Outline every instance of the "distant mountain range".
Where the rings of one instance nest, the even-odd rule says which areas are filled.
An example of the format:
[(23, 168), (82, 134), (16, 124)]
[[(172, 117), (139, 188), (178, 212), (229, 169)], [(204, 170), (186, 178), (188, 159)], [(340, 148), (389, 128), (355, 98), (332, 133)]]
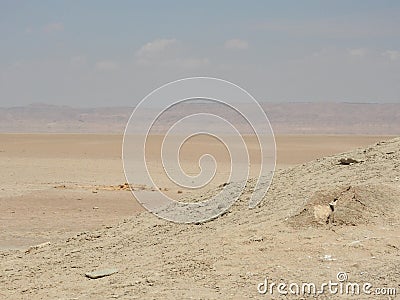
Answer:
[[(280, 134), (362, 134), (385, 135), (400, 135), (400, 104), (394, 103), (389, 104), (345, 103), (263, 103), (262, 106), (270, 121), (275, 133)], [(23, 132), (52, 133), (122, 133), (133, 110), (133, 107), (82, 108), (77, 108), (66, 106), (58, 106), (42, 104), (34, 104), (29, 106), (19, 107), (0, 108), (0, 132), (7, 133)], [(218, 115), (226, 115), (226, 107), (212, 107), (213, 104), (185, 104), (165, 114), (171, 121), (178, 117), (192, 112), (205, 111), (211, 111)]]

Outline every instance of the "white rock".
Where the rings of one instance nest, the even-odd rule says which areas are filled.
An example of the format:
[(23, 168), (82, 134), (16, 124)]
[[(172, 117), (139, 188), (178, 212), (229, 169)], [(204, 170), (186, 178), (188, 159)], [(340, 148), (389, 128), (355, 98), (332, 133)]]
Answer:
[(97, 270), (92, 272), (88, 272), (84, 275), (87, 277), (91, 279), (96, 279), (101, 278), (103, 277), (112, 275), (118, 272), (118, 270), (114, 268), (110, 269)]

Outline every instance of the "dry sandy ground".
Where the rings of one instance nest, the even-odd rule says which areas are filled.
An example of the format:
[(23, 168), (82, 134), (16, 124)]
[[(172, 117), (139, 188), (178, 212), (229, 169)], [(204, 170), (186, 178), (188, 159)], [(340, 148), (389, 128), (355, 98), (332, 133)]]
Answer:
[[(0, 193), (0, 286), (0, 298), (17, 299), (243, 299), (253, 298), (270, 299), (271, 295), (259, 295), (257, 285), (267, 277), (273, 282), (314, 282), (318, 285), (336, 279), (337, 272), (346, 272), (352, 282), (371, 282), (374, 287), (396, 288), (399, 294), (400, 262), (400, 180), (400, 139), (364, 147), (385, 137), (357, 136), (277, 136), (278, 169), (269, 192), (260, 206), (252, 210), (247, 209), (245, 200), (250, 194), (253, 183), (251, 179), (241, 201), (226, 214), (214, 221), (200, 225), (179, 225), (158, 219), (140, 207), (121, 183), (125, 183), (120, 159), (121, 137), (113, 135), (0, 135), (1, 188)], [(116, 268), (118, 273), (97, 280), (85, 278), (86, 272), (105, 268)], [(323, 213), (334, 198), (338, 199), (333, 224), (326, 224)], [(168, 185), (170, 195), (197, 198), (198, 194), (185, 191), (181, 194)], [(351, 157), (360, 162), (343, 166), (337, 162), (344, 157)], [(366, 148), (347, 153), (308, 161), (361, 146)], [(356, 299), (388, 299), (377, 295), (361, 295)], [(188, 148), (186, 160), (189, 168), (190, 154), (200, 147), (196, 143), (192, 149)], [(28, 250), (29, 246), (48, 241), (52, 244)], [(318, 298), (333, 298), (326, 293)], [(207, 143), (208, 148), (214, 149), (212, 143)], [(276, 289), (273, 297), (279, 298)]]
[[(122, 135), (54, 134), (0, 134), (0, 141), (0, 207), (0, 249), (21, 248), (48, 241), (62, 240), (83, 230), (90, 230), (118, 222), (122, 218), (131, 216), (142, 209), (129, 192), (119, 190), (118, 186), (126, 181), (123, 172), (121, 158)], [(314, 136), (277, 136), (278, 160), (278, 168), (284, 168), (309, 161), (313, 159), (367, 145), (385, 138), (377, 136)], [(198, 171), (196, 160), (203, 153), (206, 144), (208, 153), (212, 153), (219, 163), (218, 174), (209, 188), (216, 187), (227, 180), (229, 166), (225, 150), (217, 141), (206, 139), (193, 140), (184, 148), (182, 157), (183, 165), (189, 173)], [(161, 137), (157, 136), (150, 140), (150, 170), (163, 188), (169, 188), (169, 196), (177, 198), (181, 196), (186, 197), (187, 191), (177, 195), (178, 188), (166, 179), (158, 161)], [(254, 153), (258, 151), (255, 140), (249, 140), (248, 145), (251, 154), (255, 157), (253, 162), (256, 166), (259, 161)]]

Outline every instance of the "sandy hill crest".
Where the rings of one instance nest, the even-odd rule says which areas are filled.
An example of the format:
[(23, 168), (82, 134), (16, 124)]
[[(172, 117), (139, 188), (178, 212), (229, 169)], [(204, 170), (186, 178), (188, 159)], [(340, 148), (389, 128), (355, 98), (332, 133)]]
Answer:
[[(259, 207), (249, 210), (246, 205), (254, 180), (250, 180), (240, 200), (227, 214), (211, 222), (198, 225), (173, 224), (159, 219), (146, 212), (118, 224), (93, 232), (84, 232), (61, 243), (47, 244), (27, 252), (11, 251), (1, 251), (0, 298), (20, 299), (21, 295), (26, 298), (91, 299), (245, 299), (258, 297), (257, 284), (267, 276), (274, 281), (314, 282), (318, 283), (336, 279), (336, 274), (340, 271), (346, 272), (352, 281), (371, 282), (375, 286), (400, 287), (398, 281), (400, 277), (400, 137), (365, 148), (320, 159), (288, 169), (276, 172), (271, 188)], [(335, 224), (328, 224), (315, 217), (315, 206), (329, 207), (329, 202), (338, 198), (335, 208)], [(115, 268), (119, 271), (110, 276), (95, 280), (86, 278), (84, 273), (107, 268)], [(353, 158), (356, 162), (345, 166), (339, 162), (341, 158)]]

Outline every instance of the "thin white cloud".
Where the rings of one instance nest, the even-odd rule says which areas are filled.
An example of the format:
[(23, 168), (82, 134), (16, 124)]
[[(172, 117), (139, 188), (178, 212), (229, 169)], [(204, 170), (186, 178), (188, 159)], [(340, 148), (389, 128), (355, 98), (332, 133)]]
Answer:
[(398, 60), (400, 60), (400, 51), (394, 50), (387, 50), (382, 53), (382, 55), (388, 58), (393, 61)]
[(151, 63), (162, 60), (175, 55), (179, 47), (179, 42), (175, 39), (157, 39), (147, 43), (140, 48), (135, 54), (137, 62), (145, 64)]
[(64, 30), (64, 26), (63, 23), (59, 22), (54, 22), (56, 23), (50, 23), (44, 26), (43, 30), (47, 33), (51, 33), (55, 32), (62, 31)]
[(230, 49), (237, 49), (241, 50), (248, 49), (249, 45), (247, 41), (239, 39), (229, 39), (231, 40), (227, 40), (224, 44), (225, 48)]
[(353, 49), (349, 49), (348, 51), (349, 55), (357, 57), (364, 57), (367, 53), (367, 49), (363, 48), (355, 48)]
[(119, 67), (118, 63), (115, 62), (110, 60), (104, 60), (96, 62), (95, 67), (97, 70), (104, 71), (110, 71), (118, 69)]
[(181, 42), (175, 39), (157, 39), (147, 43), (141, 47), (136, 51), (135, 56), (136, 62), (141, 65), (148, 66), (161, 66), (168, 67), (191, 68), (198, 68), (207, 65), (210, 61), (206, 58), (198, 58), (185, 55), (185, 50)]

